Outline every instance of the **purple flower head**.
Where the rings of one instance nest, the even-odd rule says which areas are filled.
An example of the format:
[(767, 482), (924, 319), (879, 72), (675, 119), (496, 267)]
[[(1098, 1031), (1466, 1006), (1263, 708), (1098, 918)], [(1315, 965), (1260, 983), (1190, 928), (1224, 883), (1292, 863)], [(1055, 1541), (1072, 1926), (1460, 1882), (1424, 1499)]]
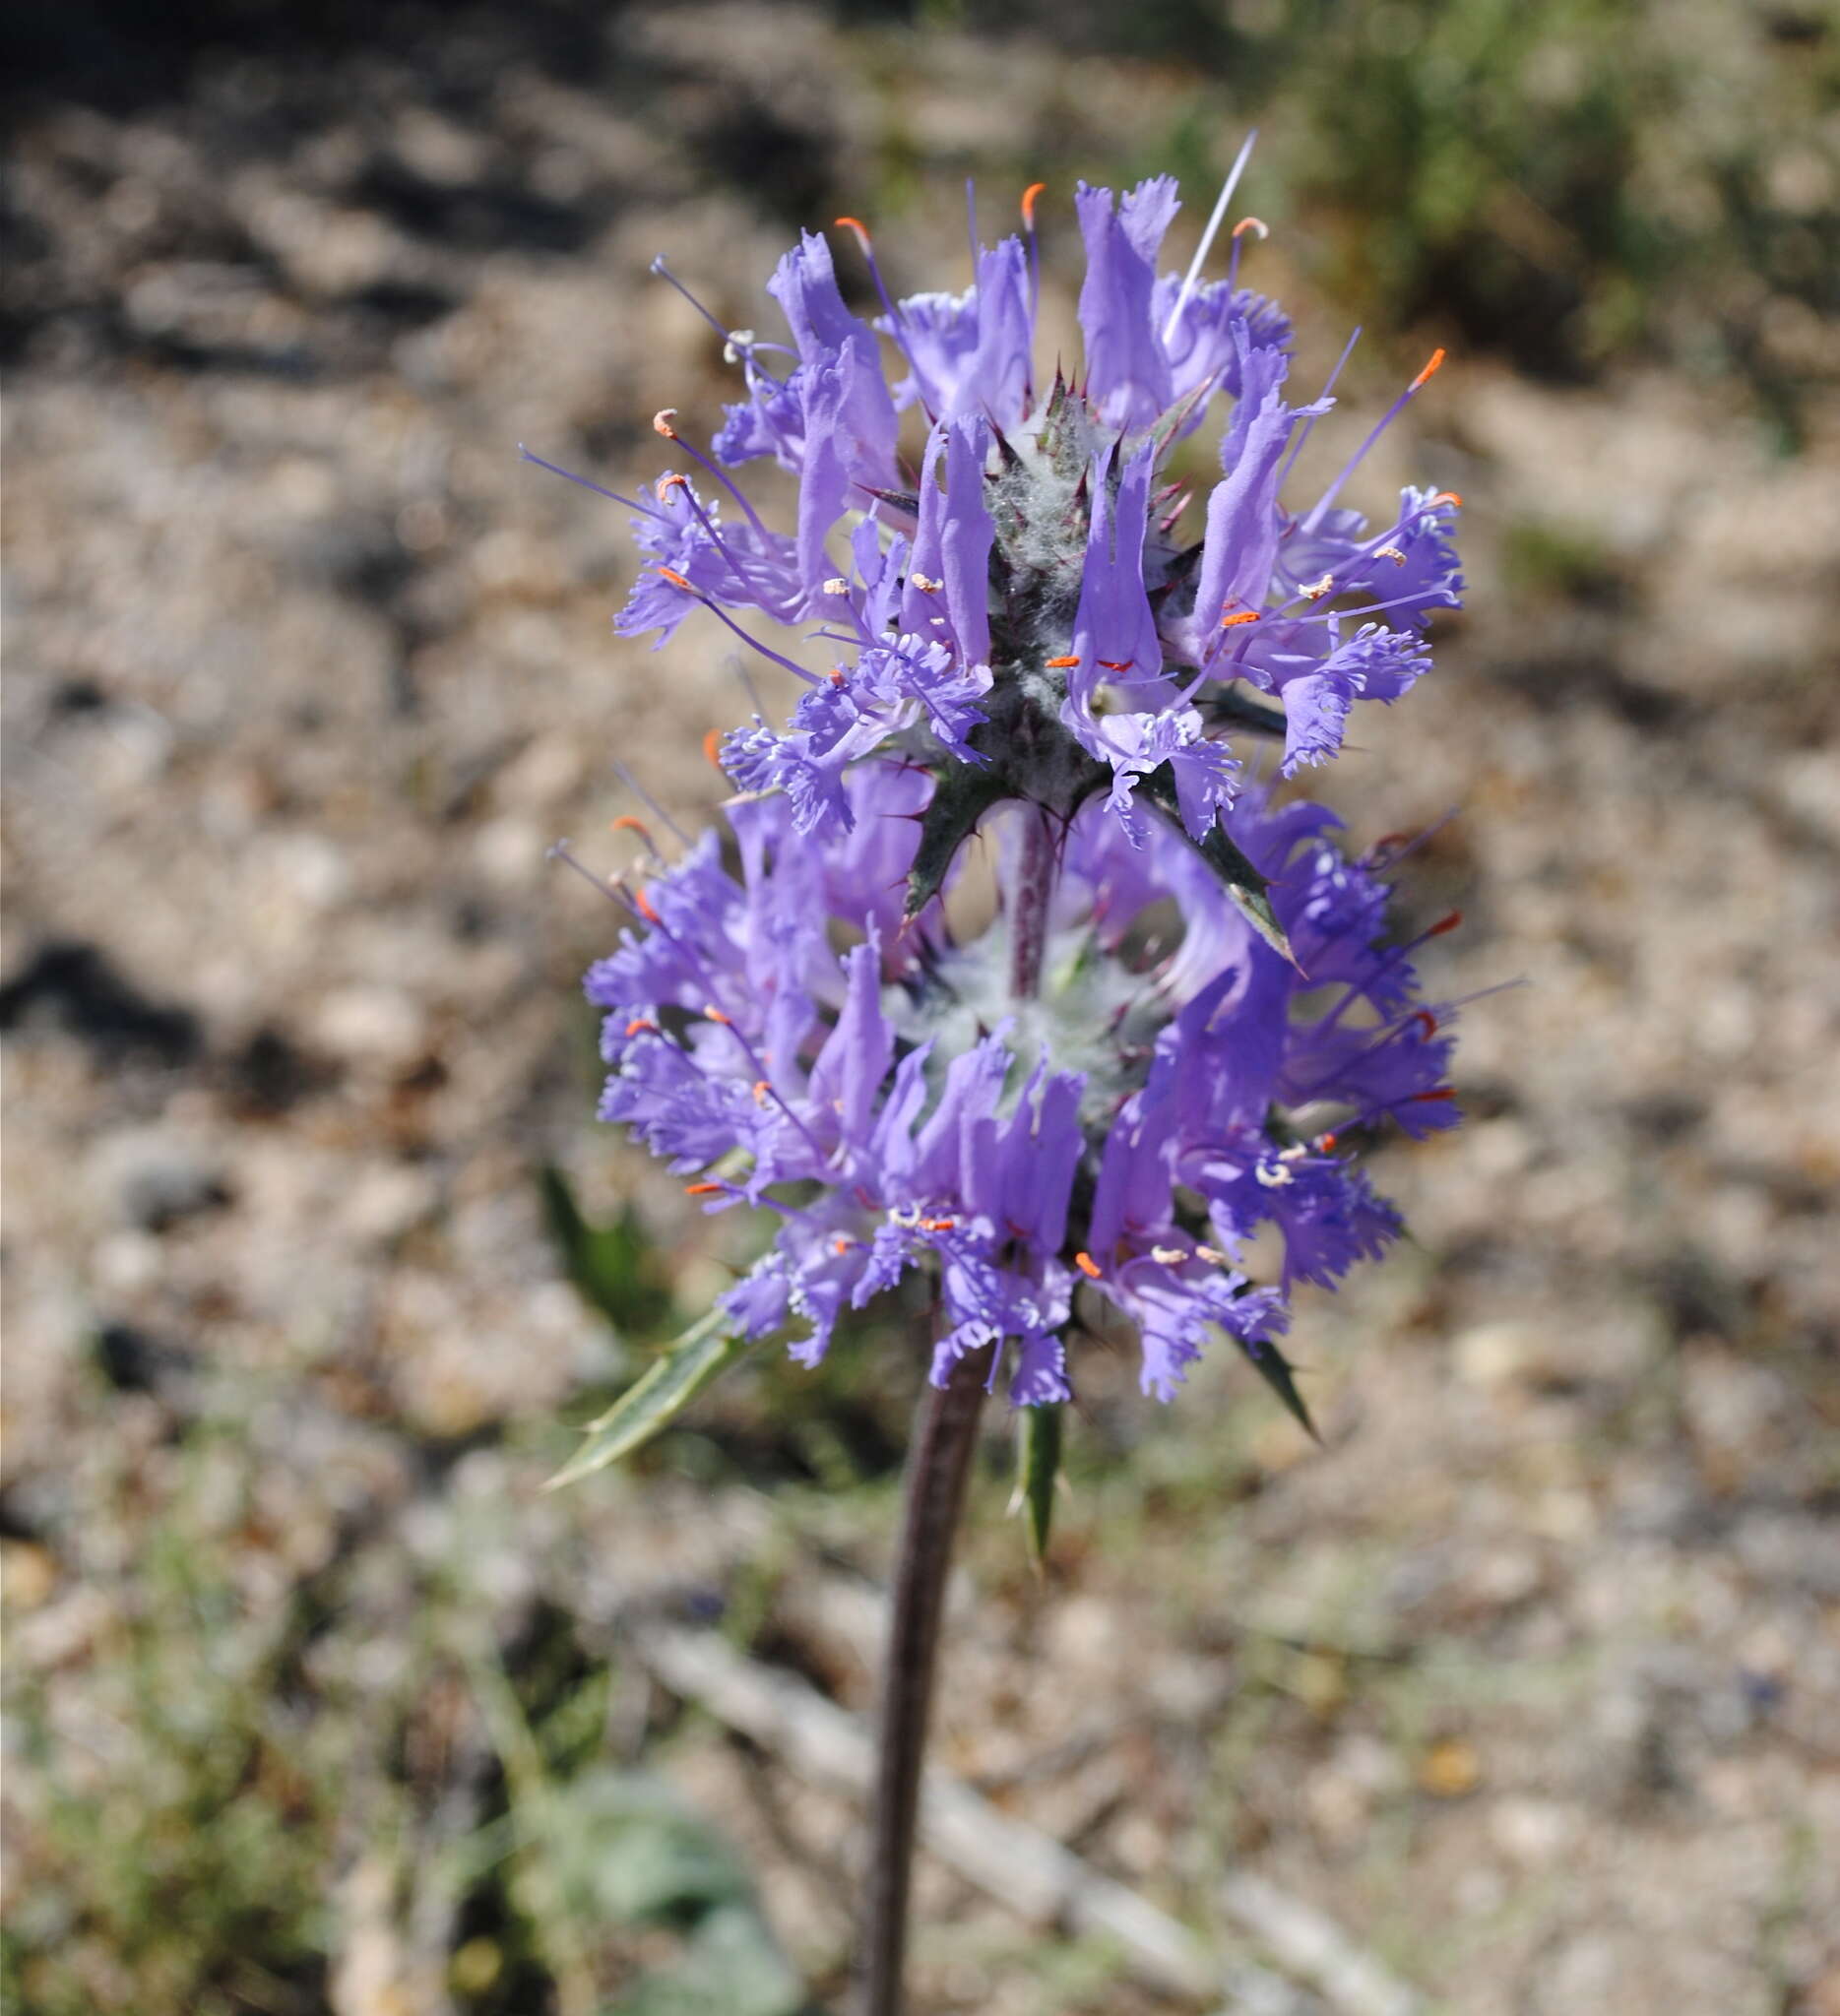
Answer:
[[(1276, 868), (1281, 911), (1332, 985), (1302, 976), (1250, 925), (1176, 828), (1156, 824), (1137, 848), (1100, 802), (1084, 807), (1063, 840), (1038, 995), (1007, 998), (1017, 916), (1005, 910), (978, 937), (958, 939), (935, 901), (901, 928), (883, 899), (919, 846), (926, 774), (875, 757), (842, 774), (843, 838), (820, 850), (807, 844), (790, 791), (732, 804), (738, 866), (726, 869), (712, 836), (630, 897), (635, 924), (587, 977), (588, 997), (604, 1011), (603, 1118), (625, 1123), (716, 1211), (750, 1202), (780, 1215), (775, 1246), (724, 1304), (747, 1335), (794, 1326), (794, 1354), (815, 1362), (845, 1309), (859, 1308), (919, 1264), (935, 1271), (941, 1307), (936, 1374), (965, 1351), (995, 1342), (1019, 1404), (1067, 1397), (1067, 1334), (1082, 1295), (1110, 1304), (1140, 1328), (1144, 1390), (1168, 1399), (1211, 1334), (1222, 1330), (1256, 1358), (1286, 1327), (1286, 1292), (1300, 1280), (1329, 1285), (1395, 1235), (1399, 1224), (1339, 1140), (1396, 1121), (1412, 1134), (1449, 1123), (1447, 1009), (1420, 1008), (1408, 955), (1385, 941), (1383, 886), (1328, 844), (1320, 807), (1275, 812), (1246, 792), (1228, 816), (1239, 848)], [(1183, 940), (1145, 971), (1119, 957), (1152, 908), (1173, 896), (1188, 920)], [(1282, 1234), (1280, 1282), (1255, 1289), (1238, 1264), (1248, 1240), (1265, 1225)], [(1001, 851), (1023, 846), (1024, 811), (994, 823)]]
[[(890, 296), (865, 231), (854, 224), (883, 312), (870, 324), (846, 302), (825, 241), (806, 233), (769, 283), (789, 339), (727, 338), (744, 388), (706, 458), (659, 418), (699, 472), (669, 474), (635, 507), (646, 565), (618, 628), (671, 634), (694, 611), (751, 640), (745, 613), (804, 627), (804, 647), (758, 648), (803, 686), (783, 725), (758, 716), (720, 742), (733, 842), (727, 857), (709, 835), (641, 887), (615, 886), (630, 921), (586, 984), (604, 1017), (603, 1117), (625, 1124), (717, 1211), (749, 1204), (777, 1217), (772, 1250), (722, 1301), (741, 1334), (791, 1330), (794, 1354), (815, 1362), (843, 1318), (922, 1268), (938, 1297), (933, 1377), (985, 1346), (1019, 1405), (1066, 1399), (1078, 1369), (1071, 1348), (1106, 1305), (1137, 1327), (1144, 1390), (1169, 1399), (1210, 1338), (1224, 1333), (1289, 1398), (1279, 1345), (1299, 1284), (1332, 1287), (1401, 1229), (1360, 1163), (1375, 1139), (1452, 1125), (1450, 1004), (1424, 1004), (1410, 945), (1392, 937), (1382, 864), (1344, 853), (1325, 808), (1274, 795), (1280, 781), (1338, 755), (1356, 703), (1400, 699), (1429, 668), (1428, 614), (1460, 598), (1449, 494), (1407, 489), (1391, 522), (1371, 527), (1339, 499), (1374, 440), (1436, 367), (1421, 374), (1313, 505), (1287, 507), (1284, 480), (1330, 396), (1292, 405), (1289, 321), (1238, 282), (1242, 223), (1224, 280), (1200, 275), (1225, 197), (1186, 275), (1158, 271), (1176, 187), (1160, 177), (1122, 194), (1080, 186), (1082, 375), (1037, 377), (1035, 232), (977, 251), (967, 291)], [(769, 454), (799, 479), (795, 527), (770, 531), (727, 470)], [(1003, 894), (981, 930), (947, 918), (945, 900), (982, 847)], [(1216, 412), (1220, 474), (1194, 503), (1165, 464)], [(915, 460), (897, 455), (897, 409), (917, 409)], [(1269, 1281), (1250, 1278), (1252, 1240), (1277, 1254)]]

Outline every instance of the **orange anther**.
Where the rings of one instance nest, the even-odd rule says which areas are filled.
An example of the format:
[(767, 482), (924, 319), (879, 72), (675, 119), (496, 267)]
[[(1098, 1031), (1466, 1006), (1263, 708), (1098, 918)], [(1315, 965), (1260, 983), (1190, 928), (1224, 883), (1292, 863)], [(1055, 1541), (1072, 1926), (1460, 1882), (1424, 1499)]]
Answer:
[(769, 1082), (763, 1079), (754, 1083), (751, 1089), (754, 1100), (757, 1104), (764, 1106), (771, 1093), (771, 1088)]
[(1131, 670), (1133, 662), (1119, 662), (1096, 661), (1101, 667), (1120, 672)]
[(1463, 920), (1463, 913), (1459, 910), (1454, 910), (1429, 928), (1425, 935), (1428, 938), (1445, 934), (1459, 927)]
[(1035, 224), (1035, 213), (1037, 201), (1047, 185), (1044, 182), (1038, 182), (1028, 186), (1021, 199), (1021, 215), (1026, 228), (1033, 231)]
[(649, 1019), (641, 1017), (631, 1020), (625, 1027), (624, 1036), (629, 1039), (641, 1033), (659, 1033), (659, 1026)]
[(1438, 1026), (1435, 1019), (1428, 1011), (1420, 1010), (1411, 1018), (1412, 1022), (1422, 1025), (1428, 1039), (1435, 1035)]
[(839, 1235), (833, 1239), (833, 1252), (840, 1256), (849, 1251), (852, 1242), (849, 1238)]
[(847, 675), (845, 669), (840, 666), (834, 666), (827, 672), (826, 676), (830, 682), (840, 687), (845, 684)]
[(724, 1011), (713, 1005), (705, 1007), (704, 1016), (710, 1021), (726, 1027), (732, 1027), (732, 1018)]
[(722, 769), (720, 752), (722, 739), (721, 730), (713, 728), (706, 732), (703, 742), (703, 750), (707, 760), (715, 767)]
[(1434, 1102), (1452, 1101), (1457, 1097), (1453, 1087), (1442, 1087), (1411, 1096), (1410, 1102)]
[(1445, 490), (1437, 493), (1430, 500), (1431, 509), (1443, 504), (1456, 508), (1461, 508), (1463, 501), (1461, 496), (1453, 491)]
[(1046, 668), (1060, 668), (1077, 666), (1081, 661), (1077, 655), (1052, 658), (1045, 661)]
[(1088, 1278), (1096, 1281), (1102, 1278), (1102, 1271), (1089, 1253), (1083, 1250), (1074, 1255), (1074, 1263)]
[(1223, 629), (1253, 623), (1260, 619), (1257, 611), (1244, 611), (1226, 615), (1222, 619), (1221, 625)]
[(676, 409), (664, 409), (655, 413), (653, 423), (655, 431), (666, 439), (674, 440), (678, 438), (676, 431), (671, 423), (676, 417)]
[(656, 925), (662, 921), (657, 912), (645, 894), (643, 890), (635, 890), (633, 898), (635, 907), (646, 920)]
[(1333, 1152), (1337, 1142), (1337, 1135), (1333, 1132), (1326, 1132), (1315, 1138), (1314, 1146), (1319, 1153), (1326, 1154)]
[(674, 569), (659, 564), (655, 570), (665, 579), (680, 589), (694, 594), (695, 590), (689, 580)]
[(718, 1182), (700, 1182), (686, 1186), (683, 1193), (690, 1196), (700, 1196), (726, 1193), (727, 1186)]
[(1252, 216), (1247, 216), (1238, 220), (1233, 228), (1232, 235), (1236, 239), (1248, 230), (1255, 231), (1261, 241), (1267, 239), (1270, 234), (1269, 226), (1261, 220)]
[(679, 486), (688, 487), (688, 478), (680, 472), (670, 472), (660, 477), (655, 487), (655, 495), (661, 504), (665, 503), (671, 489)]
[(943, 1231), (955, 1228), (957, 1221), (950, 1216), (920, 1220), (920, 1228), (930, 1231)]
[(1432, 377), (1445, 361), (1446, 350), (1440, 346), (1434, 349), (1430, 357), (1409, 387), (1409, 392), (1414, 393)]
[(871, 243), (870, 235), (865, 225), (854, 217), (844, 216), (835, 220), (836, 226), (847, 227), (853, 231), (865, 255), (869, 255)]
[(609, 824), (609, 831), (618, 831), (629, 830), (637, 832), (649, 842), (650, 838), (649, 831), (637, 816), (630, 814), (622, 814), (615, 817)]

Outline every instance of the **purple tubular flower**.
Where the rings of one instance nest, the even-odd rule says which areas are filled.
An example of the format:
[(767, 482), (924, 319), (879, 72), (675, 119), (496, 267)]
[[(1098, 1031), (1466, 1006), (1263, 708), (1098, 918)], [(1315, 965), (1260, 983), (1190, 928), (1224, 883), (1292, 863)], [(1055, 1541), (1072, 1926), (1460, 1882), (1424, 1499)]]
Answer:
[[(1288, 351), (1292, 334), (1290, 319), (1271, 300), (1226, 282), (1206, 284), (1192, 289), (1171, 329), (1171, 318), (1180, 297), (1180, 283), (1174, 275), (1158, 279), (1151, 299), (1151, 323), (1158, 332), (1171, 331), (1165, 347), (1170, 367), (1172, 400), (1178, 403), (1205, 387), (1239, 400), (1244, 388), (1243, 357), (1247, 350)], [(1199, 425), (1206, 408), (1203, 402), (1179, 427), (1177, 439)]]
[(779, 623), (794, 619), (803, 597), (793, 541), (745, 524), (722, 526), (719, 505), (705, 506), (686, 478), (667, 478), (660, 487), (657, 508), (647, 506), (635, 529), (635, 540), (654, 557), (655, 566), (642, 574), (614, 623), (619, 634), (630, 636), (657, 630), (661, 645), (696, 606), (695, 599), (658, 570), (666, 567), (699, 595), (725, 606), (751, 606)]
[[(1280, 1340), (1299, 1286), (1333, 1287), (1401, 1229), (1358, 1159), (1383, 1133), (1424, 1138), (1460, 1118), (1449, 1080), (1452, 1004), (1423, 1002), (1410, 945), (1391, 937), (1382, 861), (1346, 855), (1324, 807), (1275, 795), (1300, 769), (1336, 758), (1357, 702), (1397, 700), (1429, 670), (1428, 619), (1460, 598), (1451, 495), (1410, 488), (1378, 530), (1338, 501), (1380, 428), (1309, 510), (1280, 501), (1300, 427), (1332, 404), (1287, 405), (1291, 325), (1266, 299), (1226, 281), (1157, 274), (1176, 189), (1160, 177), (1122, 195), (1082, 186), (1084, 385), (1035, 388), (1033, 280), (1019, 239), (978, 252), (968, 292), (911, 295), (870, 327), (845, 305), (824, 240), (807, 233), (770, 282), (793, 338), (784, 377), (748, 332), (730, 339), (745, 384), (702, 469), (730, 489), (722, 512), (678, 473), (636, 507), (647, 567), (618, 620), (621, 633), (671, 632), (703, 605), (803, 624), (816, 655), (789, 720), (728, 733), (730, 860), (708, 834), (638, 891), (613, 885), (635, 919), (586, 982), (604, 1019), (603, 1117), (626, 1125), (717, 1211), (747, 1203), (778, 1217), (773, 1248), (722, 1300), (742, 1335), (789, 1329), (801, 1360), (821, 1358), (840, 1320), (922, 1268), (938, 1301), (931, 1377), (986, 1345), (1017, 1405), (1067, 1399), (1081, 1325), (1106, 1303), (1138, 1328), (1143, 1390), (1168, 1400), (1211, 1336), (1225, 1334), (1289, 1397)], [(1226, 402), (1218, 479), (1198, 511), (1159, 470), (1218, 395)], [(768, 531), (721, 470), (768, 454), (799, 478), (796, 535)], [(945, 918), (974, 835), (988, 841), (1003, 897), (981, 930)], [(916, 488), (896, 463), (896, 406), (920, 405), (929, 422)], [(1254, 784), (1228, 734), (1281, 734), (1283, 751)], [(1251, 1241), (1273, 1233), (1274, 1280), (1251, 1280)], [(890, 392), (877, 329), (907, 372)]]
[(1157, 254), (1179, 204), (1173, 177), (1155, 177), (1125, 195), (1114, 211), (1112, 192), (1080, 184), (1074, 196), (1087, 255), (1087, 277), (1079, 299), (1079, 317), (1086, 348), (1088, 394), (1101, 418), (1123, 432), (1151, 424), (1173, 402), (1173, 373), (1154, 319)]
[(875, 326), (898, 343), (909, 360), (911, 374), (894, 387), (897, 404), (904, 408), (919, 402), (936, 419), (983, 413), (1005, 429), (1025, 417), (1032, 386), (1033, 315), (1030, 304), (1027, 260), (1021, 240), (1011, 236), (993, 249), (980, 250), (976, 284), (962, 296), (928, 292), (902, 299), (894, 316), (879, 318)]
[[(964, 415), (936, 426), (929, 440), (920, 492), (919, 517), (903, 608), (904, 626), (921, 636), (937, 635), (950, 644), (967, 666), (986, 663), (989, 655), (988, 571), (994, 527), (983, 494), (984, 470), (989, 450), (990, 428), (981, 416)], [(947, 481), (942, 494), (935, 473), (943, 452)]]

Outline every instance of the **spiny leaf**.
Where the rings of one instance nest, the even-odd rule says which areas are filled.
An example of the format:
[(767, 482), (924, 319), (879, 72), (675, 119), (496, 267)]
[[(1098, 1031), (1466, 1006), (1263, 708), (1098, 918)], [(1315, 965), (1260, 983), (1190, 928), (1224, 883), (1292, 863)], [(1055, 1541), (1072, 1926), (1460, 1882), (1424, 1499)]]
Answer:
[(1231, 688), (1200, 700), (1198, 706), (1210, 723), (1228, 726), (1237, 726), (1282, 738), (1288, 733), (1288, 720), (1282, 711), (1262, 705)]
[(940, 776), (922, 818), (920, 843), (909, 873), (905, 916), (912, 920), (940, 890), (960, 846), (974, 831), (986, 810), (1009, 793), (1001, 781), (989, 770), (954, 765)]
[(1267, 894), (1270, 883), (1217, 822), (1200, 842), (1193, 841), (1182, 821), (1173, 773), (1167, 763), (1144, 779), (1145, 794), (1186, 838), (1213, 869), (1229, 897), (1260, 937), (1295, 969), (1298, 964)]
[(1287, 1410), (1320, 1446), (1321, 1438), (1296, 1386), (1293, 1368), (1276, 1346), (1268, 1342), (1242, 1343), (1242, 1348), (1250, 1362), (1280, 1399)]
[(574, 1482), (632, 1452), (666, 1425), (705, 1387), (747, 1353), (749, 1345), (735, 1334), (733, 1317), (717, 1308), (664, 1350), (654, 1363), (611, 1407), (585, 1429), (586, 1441), (575, 1457), (547, 1481), (546, 1490)]
[(1019, 1409), (1018, 1506), (1023, 1515), (1030, 1561), (1039, 1571), (1045, 1559), (1061, 1458), (1062, 1436), (1061, 1409), (1059, 1405), (1038, 1405)]

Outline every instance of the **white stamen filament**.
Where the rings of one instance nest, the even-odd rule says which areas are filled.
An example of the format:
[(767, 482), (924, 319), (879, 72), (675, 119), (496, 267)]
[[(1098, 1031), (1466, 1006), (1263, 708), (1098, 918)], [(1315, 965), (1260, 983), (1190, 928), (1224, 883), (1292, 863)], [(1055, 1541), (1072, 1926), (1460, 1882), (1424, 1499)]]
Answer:
[(1257, 136), (1257, 128), (1250, 130), (1221, 191), (1199, 245), (1187, 271), (1162, 334), (1166, 347), (1173, 338), (1224, 218), (1236, 187), (1247, 162)]

